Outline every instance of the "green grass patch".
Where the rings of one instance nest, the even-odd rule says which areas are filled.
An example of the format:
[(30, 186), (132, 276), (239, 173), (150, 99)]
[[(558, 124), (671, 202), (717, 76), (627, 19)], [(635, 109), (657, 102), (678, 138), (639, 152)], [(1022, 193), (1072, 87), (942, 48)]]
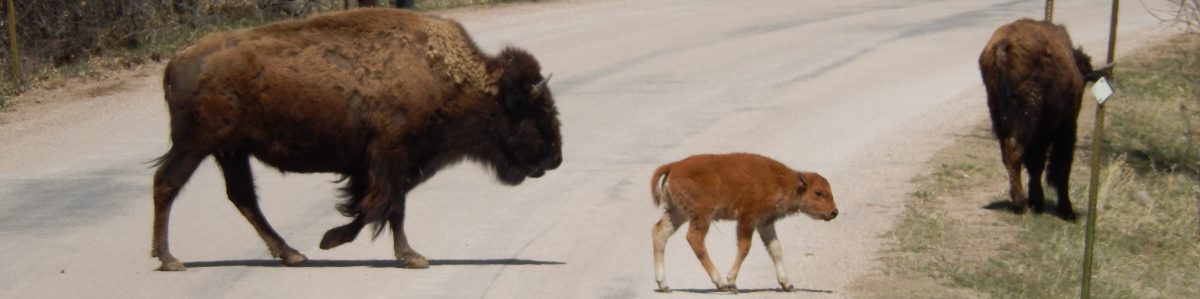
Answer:
[[(1200, 219), (1200, 159), (1197, 145), (1200, 117), (1200, 65), (1200, 36), (1179, 36), (1125, 58), (1119, 63), (1114, 84), (1118, 94), (1108, 102), (1104, 156), (1099, 193), (1092, 293), (1095, 298), (1200, 298)], [(893, 245), (884, 255), (883, 280), (891, 279), (918, 286), (908, 290), (896, 290), (897, 284), (865, 288), (868, 297), (889, 297), (897, 294), (926, 298), (1069, 298), (1078, 296), (1081, 279), (1085, 222), (1069, 223), (1050, 215), (1015, 215), (1003, 208), (991, 208), (1007, 202), (1007, 177), (1000, 163), (998, 147), (985, 124), (978, 124), (969, 135), (933, 156), (931, 172), (915, 180), (919, 190), (913, 193), (896, 228), (889, 235)], [(1072, 176), (1071, 195), (1077, 211), (1087, 214), (1088, 155), (1086, 145), (1090, 136), (1082, 137)], [(1080, 113), (1081, 133), (1091, 133), (1091, 110)], [(1057, 200), (1047, 192), (1048, 204)]]

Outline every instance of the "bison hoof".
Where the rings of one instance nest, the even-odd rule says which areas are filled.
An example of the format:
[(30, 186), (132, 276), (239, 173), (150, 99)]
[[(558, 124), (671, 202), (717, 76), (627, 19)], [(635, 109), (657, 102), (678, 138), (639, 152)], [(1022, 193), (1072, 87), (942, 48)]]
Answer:
[(418, 254), (411, 254), (399, 259), (404, 262), (405, 266), (403, 267), (410, 269), (424, 269), (429, 268), (429, 264), (428, 260), (424, 257)]
[(1058, 216), (1067, 221), (1073, 222), (1077, 222), (1078, 215), (1072, 210), (1068, 209), (1066, 210), (1061, 210), (1057, 211)]
[(163, 261), (159, 268), (156, 270), (161, 271), (185, 271), (186, 267), (178, 260), (171, 260), (167, 261)]
[(323, 250), (328, 250), (349, 242), (351, 240), (347, 240), (340, 238), (340, 235), (335, 234), (333, 230), (331, 230), (325, 234), (318, 247)]
[(1017, 215), (1021, 215), (1025, 214), (1026, 210), (1026, 207), (1023, 205), (1014, 205), (1012, 208), (1012, 212)]
[(795, 290), (794, 285), (790, 284), (781, 284), (782, 290), (785, 292), (794, 292)]
[(286, 266), (296, 266), (306, 261), (307, 257), (305, 255), (298, 253), (293, 253), (291, 254), (287, 254), (282, 257), (282, 263)]
[(329, 230), (324, 234), (319, 247), (324, 250), (328, 250), (346, 243), (352, 242), (355, 238), (358, 231), (354, 231), (348, 233), (344, 231), (343, 227), (338, 227)]
[(1030, 208), (1033, 212), (1035, 214), (1039, 214), (1039, 215), (1044, 213), (1044, 208), (1039, 204), (1032, 204)]
[(737, 295), (738, 291), (737, 286), (734, 284), (729, 284), (718, 288), (719, 291), (727, 291)]

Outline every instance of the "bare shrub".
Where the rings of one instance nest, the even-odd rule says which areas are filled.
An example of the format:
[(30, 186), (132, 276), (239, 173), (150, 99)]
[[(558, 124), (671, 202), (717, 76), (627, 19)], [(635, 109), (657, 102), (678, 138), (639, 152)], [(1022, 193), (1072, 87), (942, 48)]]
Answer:
[(1200, 34), (1200, 0), (1160, 0), (1163, 5), (1161, 8), (1147, 8), (1148, 11), (1160, 20), (1173, 23), (1184, 28), (1184, 29), (1193, 34)]

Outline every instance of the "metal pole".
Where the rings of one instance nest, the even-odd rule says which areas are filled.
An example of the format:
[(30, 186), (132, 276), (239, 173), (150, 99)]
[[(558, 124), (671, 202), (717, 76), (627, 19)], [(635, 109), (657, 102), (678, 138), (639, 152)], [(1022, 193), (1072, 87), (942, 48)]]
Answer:
[(1044, 18), (1047, 23), (1051, 23), (1054, 21), (1052, 20), (1053, 14), (1053, 9), (1054, 5), (1053, 4), (1054, 0), (1046, 0), (1045, 9), (1045, 16)]
[[(1088, 210), (1085, 234), (1085, 246), (1084, 259), (1082, 267), (1082, 280), (1080, 298), (1089, 299), (1092, 274), (1095, 236), (1097, 213), (1097, 203), (1099, 179), (1099, 172), (1102, 153), (1101, 149), (1105, 113), (1104, 104), (1100, 102), (1097, 106), (1095, 117), (1095, 125), (1093, 133), (1090, 186), (1089, 187)], [(1113, 0), (1110, 21), (1110, 28), (1107, 59), (1107, 63), (1112, 63), (1115, 57), (1116, 31), (1118, 20), (1119, 0)], [(1107, 77), (1111, 77), (1113, 72), (1111, 67), (1108, 71)]]
[(12, 73), (12, 78), (15, 84), (20, 85), (23, 81), (23, 76), (21, 70), (19, 47), (17, 40), (16, 21), (14, 1), (12, 0), (7, 0), (7, 11), (8, 33), (10, 48), (10, 61)]

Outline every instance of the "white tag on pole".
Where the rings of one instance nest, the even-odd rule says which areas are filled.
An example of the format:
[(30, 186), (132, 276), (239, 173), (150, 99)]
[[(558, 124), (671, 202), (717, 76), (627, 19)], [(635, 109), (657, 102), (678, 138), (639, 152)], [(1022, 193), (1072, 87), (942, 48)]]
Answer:
[(1105, 101), (1113, 94), (1113, 90), (1110, 84), (1102, 77), (1092, 85), (1092, 92), (1099, 104), (1104, 104)]

